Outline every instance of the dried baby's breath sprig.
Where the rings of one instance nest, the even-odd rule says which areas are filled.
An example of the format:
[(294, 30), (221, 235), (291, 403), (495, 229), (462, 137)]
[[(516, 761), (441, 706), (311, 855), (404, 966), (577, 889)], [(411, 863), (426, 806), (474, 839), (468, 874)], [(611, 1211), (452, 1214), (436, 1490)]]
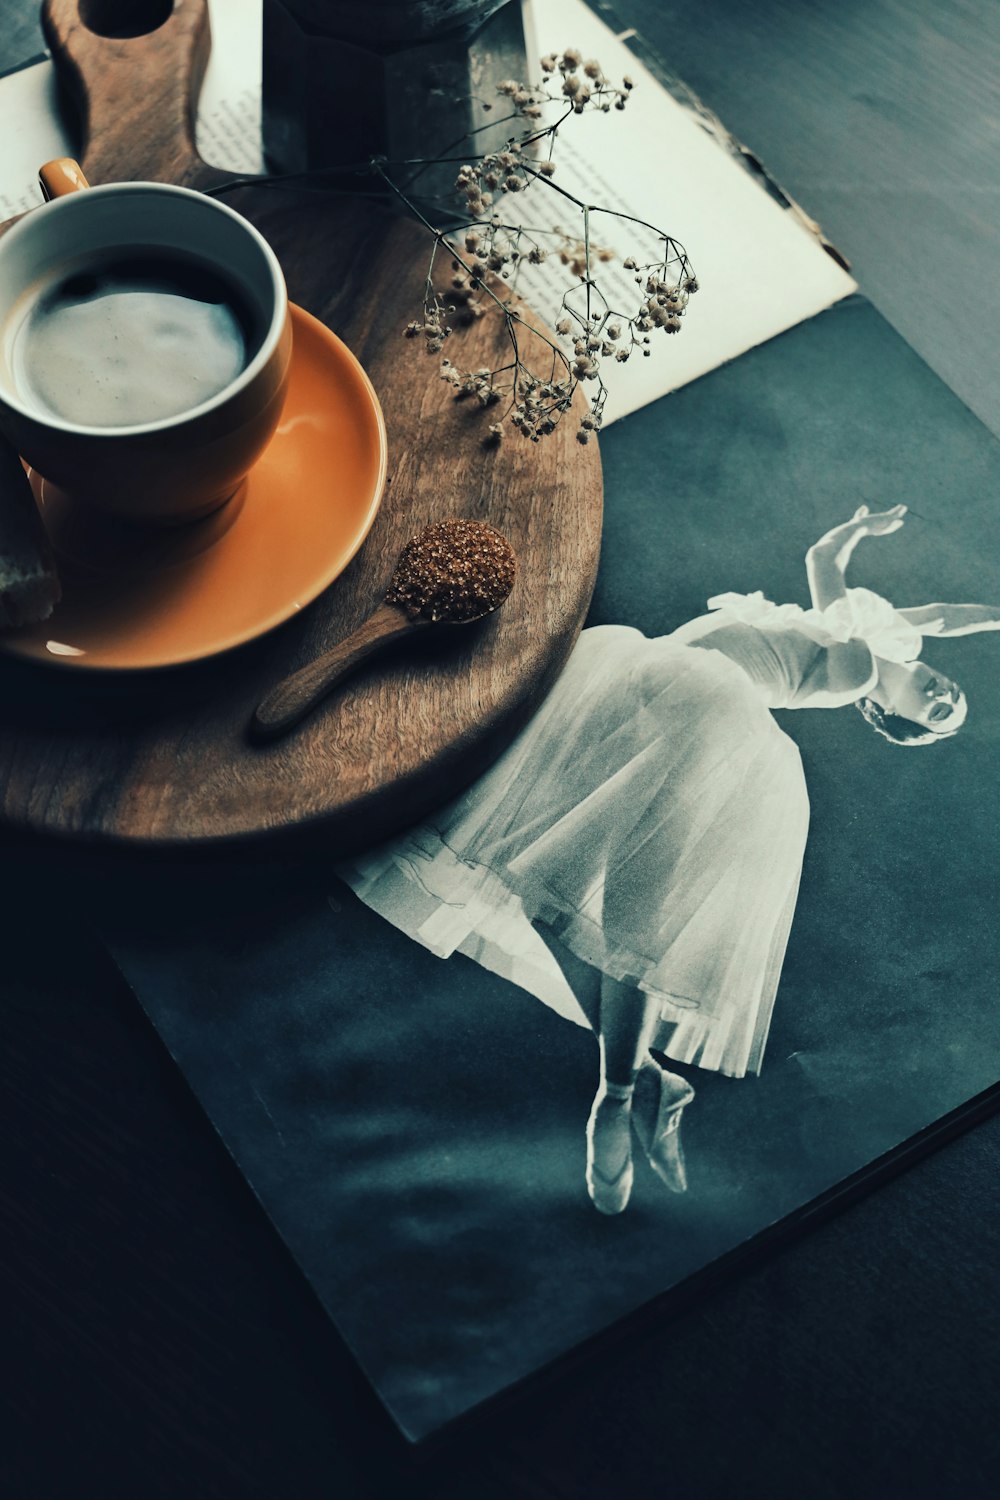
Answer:
[[(442, 231), (414, 209), (435, 238), (424, 296), (423, 321), (408, 326), (408, 335), (423, 334), (429, 354), (439, 353), (454, 323), (467, 323), (493, 310), (505, 320), (511, 360), (494, 370), (462, 370), (445, 358), (440, 373), (459, 400), (473, 399), (485, 408), (505, 402), (500, 421), (491, 421), (486, 442), (497, 442), (505, 420), (533, 442), (549, 435), (572, 406), (577, 386), (586, 381), (590, 405), (575, 434), (584, 445), (600, 429), (607, 395), (601, 361), (624, 364), (637, 352), (648, 358), (654, 331), (675, 335), (698, 284), (684, 249), (675, 239), (649, 224), (617, 210), (586, 204), (558, 183), (553, 151), (559, 129), (574, 114), (625, 108), (634, 86), (630, 76), (612, 86), (596, 59), (585, 59), (577, 48), (541, 58), (542, 81), (531, 85), (507, 78), (497, 85), (497, 95), (511, 107), (507, 119), (520, 121), (528, 128), (500, 149), (460, 159), (454, 185), (463, 212), (458, 224)], [(545, 350), (545, 370), (528, 367), (519, 334), (529, 327), (506, 295), (524, 265), (542, 265), (551, 255), (565, 268), (570, 284), (560, 301), (554, 339), (539, 328), (530, 328)], [(616, 254), (591, 236), (591, 218), (603, 214), (656, 234), (662, 251), (654, 261), (622, 260), (640, 289), (634, 306), (613, 308), (600, 288), (596, 272)], [(528, 225), (513, 209), (542, 187), (556, 193), (581, 216), (581, 230)], [(433, 273), (441, 250), (450, 253), (451, 277), (443, 288)], [(383, 164), (385, 179), (404, 201), (415, 178), (403, 187), (394, 181)], [(545, 110), (562, 107), (556, 118), (544, 122)]]
[[(484, 444), (497, 444), (506, 421), (532, 442), (551, 434), (572, 406), (577, 388), (585, 381), (589, 402), (575, 435), (584, 445), (601, 426), (607, 395), (602, 362), (624, 364), (637, 353), (649, 358), (654, 333), (677, 334), (698, 282), (683, 246), (664, 231), (621, 210), (585, 203), (560, 183), (553, 154), (560, 128), (574, 115), (625, 109), (635, 85), (630, 76), (611, 84), (597, 61), (573, 47), (541, 58), (541, 80), (532, 84), (506, 78), (495, 89), (507, 113), (461, 135), (435, 157), (392, 163), (381, 157), (323, 172), (230, 180), (208, 192), (221, 193), (249, 182), (280, 186), (292, 182), (311, 190), (328, 191), (351, 171), (378, 177), (428, 230), (432, 244), (420, 318), (411, 320), (402, 331), (410, 340), (422, 339), (428, 355), (441, 356), (454, 327), (496, 312), (502, 319), (512, 357), (496, 369), (462, 370), (443, 357), (440, 372), (458, 400), (471, 400), (492, 414)], [(638, 291), (633, 305), (617, 309), (607, 300), (595, 273), (616, 256), (590, 236), (593, 216), (609, 216), (653, 235), (659, 244), (654, 260), (625, 256), (621, 268), (632, 272)], [(541, 266), (551, 258), (564, 268), (570, 284), (558, 303), (554, 337), (526, 321), (510, 298), (523, 266)], [(446, 227), (436, 226), (415, 200), (422, 174), (451, 160), (456, 164), (455, 197), (459, 212), (448, 214)], [(543, 186), (579, 216), (579, 227), (527, 224), (526, 202), (535, 205)], [(451, 157), (481, 131), (509, 122), (515, 130), (500, 149)], [(524, 354), (525, 342), (542, 349), (543, 367), (530, 366)], [(492, 101), (480, 100), (483, 110), (492, 111)]]

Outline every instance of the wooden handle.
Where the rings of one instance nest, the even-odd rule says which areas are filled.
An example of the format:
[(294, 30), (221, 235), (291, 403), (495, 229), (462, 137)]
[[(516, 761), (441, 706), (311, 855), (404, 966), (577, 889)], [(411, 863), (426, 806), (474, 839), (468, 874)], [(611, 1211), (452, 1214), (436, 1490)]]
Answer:
[(41, 22), (58, 75), (79, 107), (81, 130), (80, 162), (92, 184), (122, 180), (122, 161), (127, 160), (130, 179), (163, 181), (199, 188), (211, 186), (233, 175), (205, 164), (196, 150), (194, 131), (195, 108), (211, 46), (207, 0), (66, 0), (44, 0)]
[(346, 639), (279, 683), (259, 704), (251, 720), (250, 731), (254, 739), (274, 739), (299, 722), (326, 696), (367, 658), (393, 641), (429, 625), (431, 621), (410, 618), (396, 605), (383, 603), (377, 611)]

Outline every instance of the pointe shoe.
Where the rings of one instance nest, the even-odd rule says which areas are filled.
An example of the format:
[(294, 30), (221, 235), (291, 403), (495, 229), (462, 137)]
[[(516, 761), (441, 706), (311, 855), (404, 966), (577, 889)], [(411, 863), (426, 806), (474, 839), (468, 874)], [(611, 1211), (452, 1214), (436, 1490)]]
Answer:
[(688, 1189), (685, 1162), (679, 1131), (684, 1108), (695, 1098), (695, 1091), (684, 1079), (667, 1071), (650, 1058), (639, 1070), (635, 1088), (635, 1102), (632, 1115), (633, 1127), (654, 1171), (671, 1191), (681, 1193)]
[[(598, 1212), (608, 1215), (620, 1214), (628, 1204), (634, 1176), (629, 1137), (626, 1133), (626, 1156), (619, 1170), (609, 1175), (602, 1167), (600, 1142), (595, 1140), (595, 1128), (598, 1112), (602, 1103), (614, 1097), (601, 1089), (596, 1096), (587, 1125), (586, 1135), (587, 1147), (586, 1182), (589, 1196)], [(619, 1101), (619, 1107), (628, 1108), (628, 1100)]]

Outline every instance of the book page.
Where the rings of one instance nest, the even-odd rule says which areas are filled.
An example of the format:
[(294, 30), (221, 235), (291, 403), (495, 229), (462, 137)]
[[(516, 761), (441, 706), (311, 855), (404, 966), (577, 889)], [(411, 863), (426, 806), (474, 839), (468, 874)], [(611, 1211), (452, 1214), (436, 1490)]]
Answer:
[[(560, 131), (552, 157), (557, 165), (553, 181), (589, 205), (609, 206), (650, 223), (682, 243), (702, 288), (690, 302), (678, 335), (653, 330), (650, 359), (634, 354), (625, 366), (601, 366), (609, 388), (604, 425), (679, 387), (822, 310), (857, 289), (853, 281), (795, 215), (776, 201), (682, 103), (674, 98), (582, 0), (530, 0), (524, 11), (531, 83), (538, 79), (537, 58), (572, 46), (598, 61), (612, 85), (628, 74), (636, 84), (624, 110), (573, 116)], [(591, 216), (591, 240), (615, 252), (615, 261), (599, 265), (595, 277), (613, 308), (635, 314), (642, 289), (620, 263), (627, 255), (646, 265), (663, 254), (656, 233), (603, 213)], [(540, 267), (524, 266), (517, 289), (550, 324), (557, 321), (560, 298), (573, 282), (554, 255)], [(582, 215), (571, 203), (543, 191), (527, 195), (536, 223), (545, 196), (551, 201), (552, 220), (575, 238), (582, 238)]]

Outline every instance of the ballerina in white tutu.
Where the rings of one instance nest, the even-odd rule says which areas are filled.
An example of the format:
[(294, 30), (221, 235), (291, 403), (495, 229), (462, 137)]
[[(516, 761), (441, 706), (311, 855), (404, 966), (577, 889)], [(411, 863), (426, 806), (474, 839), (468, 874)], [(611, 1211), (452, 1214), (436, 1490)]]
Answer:
[(904, 525), (905, 506), (872, 515), (865, 506), (810, 547), (806, 560), (812, 608), (770, 602), (761, 595), (724, 594), (709, 600), (709, 612), (665, 637), (650, 639), (628, 626), (585, 629), (560, 679), (532, 721), (495, 765), (467, 792), (432, 818), (340, 872), (364, 902), (443, 958), (457, 951), (509, 978), (569, 1018), (592, 1028), (600, 1044), (600, 1080), (587, 1128), (587, 1186), (594, 1205), (605, 1214), (621, 1212), (631, 1192), (633, 1130), (657, 1175), (675, 1192), (687, 1187), (678, 1125), (695, 1092), (684, 1078), (660, 1065), (651, 1053), (739, 1078), (760, 1068), (795, 904), (810, 810), (798, 749), (772, 717), (772, 708), (835, 708), (854, 703), (881, 734), (898, 745), (932, 745), (956, 733), (966, 718), (967, 702), (957, 685), (919, 660), (924, 636), (952, 636), (1000, 628), (1000, 610), (989, 606), (936, 604), (899, 610), (869, 590), (845, 587), (845, 569), (861, 538), (887, 536)]

